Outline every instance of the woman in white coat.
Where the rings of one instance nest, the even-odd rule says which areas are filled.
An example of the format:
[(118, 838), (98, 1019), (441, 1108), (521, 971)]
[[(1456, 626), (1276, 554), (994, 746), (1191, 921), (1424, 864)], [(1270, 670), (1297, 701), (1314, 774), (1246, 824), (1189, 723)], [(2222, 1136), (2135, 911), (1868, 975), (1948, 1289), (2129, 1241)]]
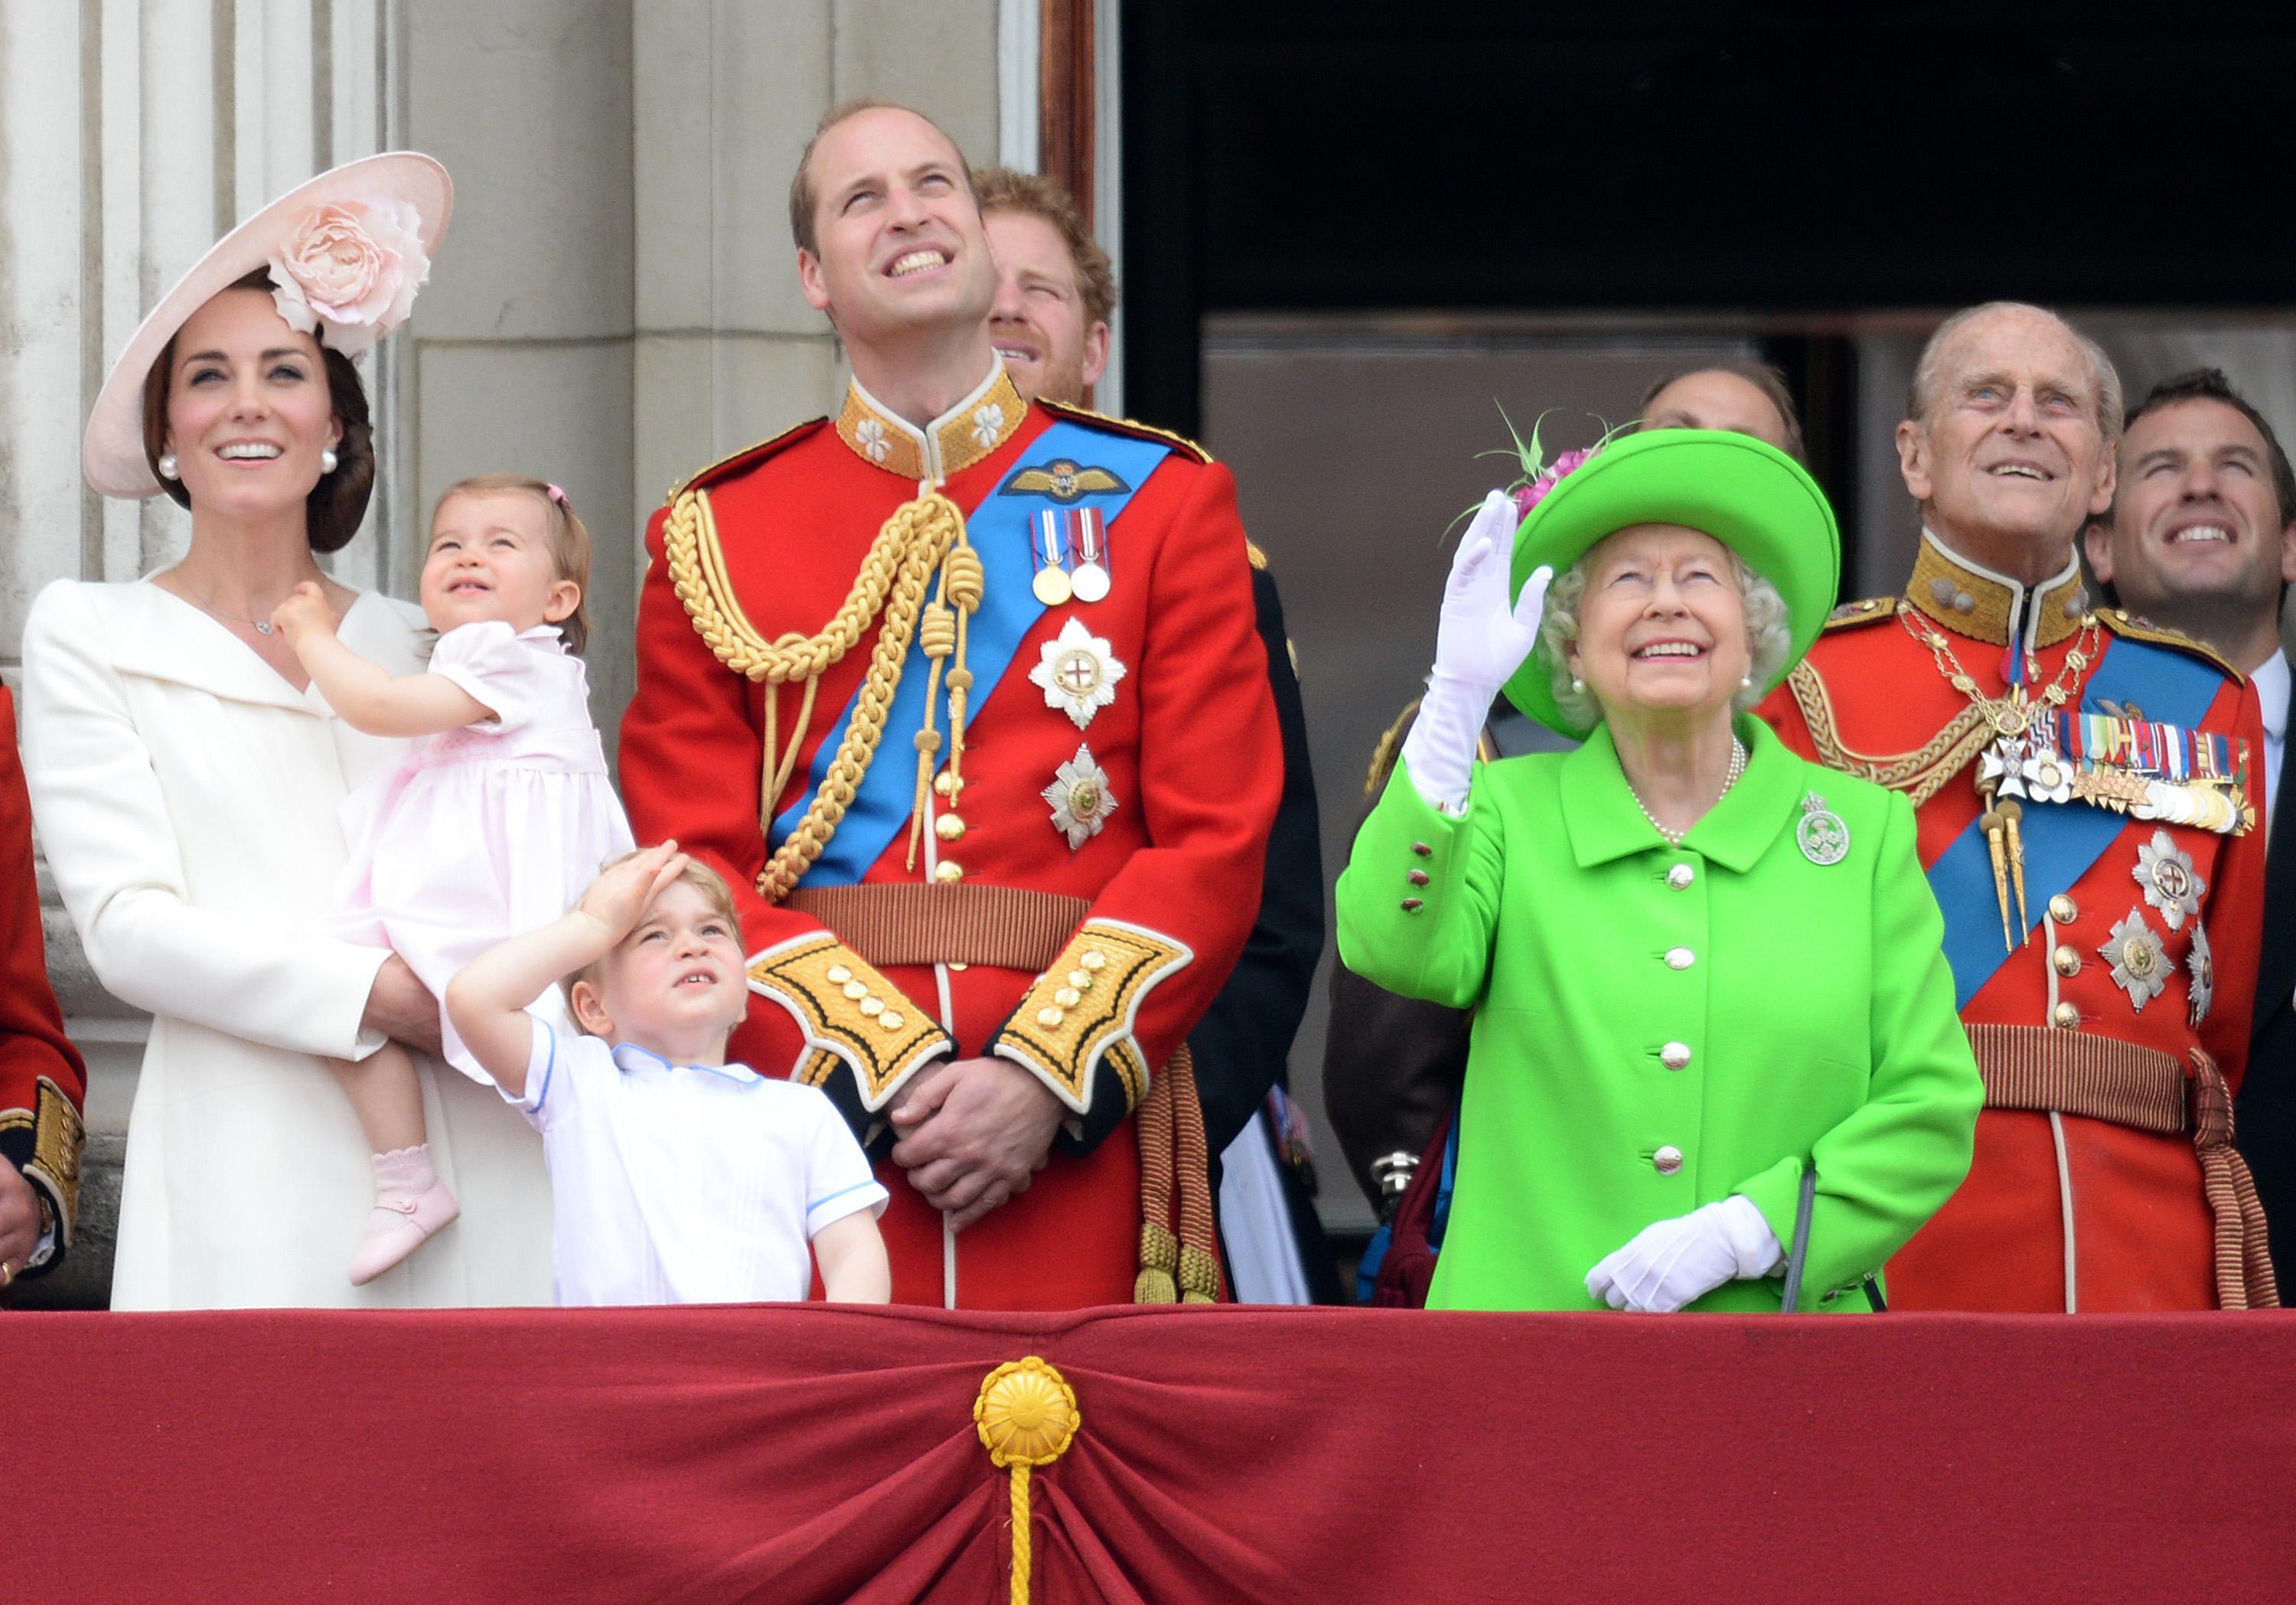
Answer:
[(391, 1037), (435, 1052), (439, 1005), (399, 958), (312, 934), (347, 848), (337, 812), (348, 790), (388, 757), (392, 743), (359, 734), (334, 716), (268, 618), (299, 581), (324, 586), (348, 645), (398, 675), (419, 671), (422, 619), (416, 609), (333, 583), (314, 558), (347, 544), (364, 515), (375, 471), (367, 403), (352, 360), (405, 317), (446, 225), (452, 193), (443, 168), (406, 152), (366, 159), (315, 178), (233, 230), (154, 308), (112, 369), (86, 428), (83, 468), (94, 489), (121, 498), (166, 493), (192, 511), (193, 539), (181, 561), (129, 585), (55, 582), (34, 603), (23, 641), (25, 764), (40, 837), (97, 977), (117, 995), (156, 1016), (130, 1118), (112, 1300), (115, 1308), (548, 1303), (552, 1211), (538, 1141), (492, 1090), (422, 1060), (432, 1159), (463, 1204), (463, 1216), (424, 1252), (363, 1289), (350, 1287), (344, 1268), (367, 1220), (372, 1188), (368, 1144), (324, 1056), (358, 1059)]

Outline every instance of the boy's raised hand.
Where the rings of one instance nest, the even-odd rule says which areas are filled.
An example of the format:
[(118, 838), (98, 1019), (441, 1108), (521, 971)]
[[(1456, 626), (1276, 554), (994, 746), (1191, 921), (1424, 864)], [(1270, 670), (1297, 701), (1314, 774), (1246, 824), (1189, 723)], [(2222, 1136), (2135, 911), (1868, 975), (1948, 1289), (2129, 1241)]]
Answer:
[(580, 900), (578, 910), (597, 921), (617, 942), (636, 926), (654, 897), (680, 874), (689, 860), (673, 839), (641, 851), (609, 867), (596, 879)]

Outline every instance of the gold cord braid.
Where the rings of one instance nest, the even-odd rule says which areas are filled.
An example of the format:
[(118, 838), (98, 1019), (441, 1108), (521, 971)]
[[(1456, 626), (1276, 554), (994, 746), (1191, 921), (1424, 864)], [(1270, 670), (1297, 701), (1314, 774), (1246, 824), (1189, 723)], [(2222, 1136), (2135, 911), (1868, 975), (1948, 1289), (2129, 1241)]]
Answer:
[(1918, 808), (1966, 766), (1994, 737), (1980, 709), (1973, 707), (1962, 709), (1923, 747), (1909, 753), (1872, 756), (1849, 748), (1841, 736), (1829, 692), (1817, 671), (1806, 660), (1793, 669), (1787, 681), (1823, 764), (1885, 787), (1906, 792), (1914, 806)]
[(771, 857), (757, 880), (759, 892), (773, 902), (786, 897), (827, 846), (874, 757), (929, 584), (964, 531), (962, 512), (947, 496), (931, 491), (895, 510), (882, 528), (846, 600), (823, 632), (809, 637), (791, 633), (769, 643), (749, 623), (729, 581), (706, 489), (684, 492), (674, 504), (665, 526), (665, 560), (676, 593), (704, 642), (727, 667), (773, 688), (797, 679), (806, 685), (799, 727), (781, 751), (769, 690), (760, 806), (760, 831), (769, 830), (775, 802), (786, 782), (810, 721), (816, 680), (847, 654), (881, 610), (883, 619), (848, 731), (802, 821)]
[(950, 710), (949, 770), (953, 801), (960, 792), (966, 693), (974, 681), (966, 663), (969, 619), (977, 610), (985, 592), (985, 573), (962, 528), (942, 562), (939, 595), (925, 608), (919, 640), (930, 660), (923, 725), (915, 738), (918, 763), (908, 840), (906, 867), (914, 870), (940, 739), (934, 726), (946, 660), (955, 658), (946, 677)]

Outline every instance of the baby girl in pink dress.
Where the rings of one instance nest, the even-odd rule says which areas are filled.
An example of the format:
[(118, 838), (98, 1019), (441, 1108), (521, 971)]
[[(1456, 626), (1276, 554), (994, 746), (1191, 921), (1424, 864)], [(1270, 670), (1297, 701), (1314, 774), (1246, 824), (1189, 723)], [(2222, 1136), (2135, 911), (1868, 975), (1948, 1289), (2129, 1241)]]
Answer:
[[(342, 816), (351, 845), (328, 934), (394, 950), (438, 997), (465, 962), (508, 937), (555, 921), (572, 906), (605, 863), (634, 847), (587, 707), (583, 595), (591, 563), (587, 532), (558, 487), (514, 475), (463, 480), (440, 497), (419, 588), (424, 614), (439, 636), (426, 673), (397, 677), (344, 646), (319, 587), (306, 583), (274, 615), (314, 684), (345, 722), (372, 735), (410, 738), (398, 763), (385, 766), (346, 801)], [(362, 1060), (332, 1060), (373, 1151), (377, 1201), (350, 1269), (354, 1285), (373, 1281), (456, 1216), (459, 1206), (430, 1162), (417, 1070), (405, 1048), (390, 1040)], [(488, 1078), (442, 1016), (446, 1057), (481, 1083)], [(557, 987), (532, 1004), (537, 1016), (571, 1031)]]

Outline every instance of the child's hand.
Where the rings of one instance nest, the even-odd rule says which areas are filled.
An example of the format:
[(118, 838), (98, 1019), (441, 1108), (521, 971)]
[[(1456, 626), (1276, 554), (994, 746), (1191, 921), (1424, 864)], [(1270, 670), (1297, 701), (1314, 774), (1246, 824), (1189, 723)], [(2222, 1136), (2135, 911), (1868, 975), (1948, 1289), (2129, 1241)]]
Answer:
[(675, 880), (689, 861), (672, 840), (640, 852), (611, 866), (598, 877), (580, 900), (578, 910), (598, 921), (618, 941), (636, 926), (656, 895)]
[(276, 607), (270, 621), (285, 637), (291, 648), (299, 644), (303, 637), (313, 633), (333, 634), (337, 621), (318, 584), (307, 581), (299, 584), (291, 594)]

